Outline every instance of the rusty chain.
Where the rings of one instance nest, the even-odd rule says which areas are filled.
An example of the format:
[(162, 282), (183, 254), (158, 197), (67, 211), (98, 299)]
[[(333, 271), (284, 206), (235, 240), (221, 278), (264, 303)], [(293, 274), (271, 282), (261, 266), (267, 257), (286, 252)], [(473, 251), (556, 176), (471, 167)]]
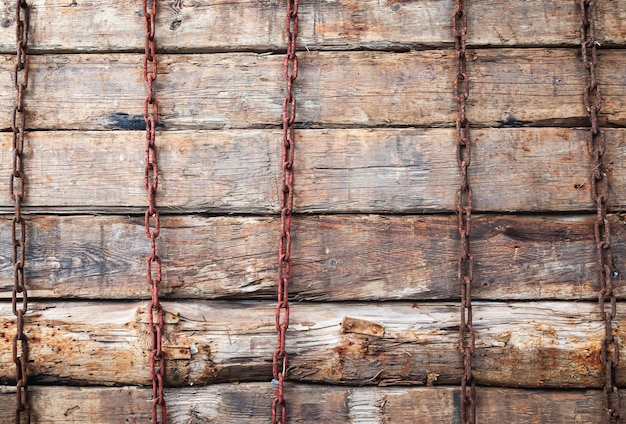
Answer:
[(16, 332), (12, 341), (12, 357), (15, 364), (16, 392), (16, 423), (30, 423), (30, 409), (28, 401), (28, 377), (27, 373), (28, 353), (28, 339), (24, 331), (24, 323), (28, 305), (28, 300), (25, 273), (26, 222), (21, 212), (25, 191), (25, 182), (23, 153), (24, 147), (26, 116), (23, 99), (25, 91), (28, 85), (28, 71), (26, 53), (28, 39), (30, 8), (25, 0), (16, 0), (16, 36), (17, 58), (14, 70), (14, 80), (16, 91), (16, 101), (12, 111), (11, 120), (12, 136), (12, 166), (10, 186), (10, 196), (14, 203), (14, 215), (11, 222), (12, 252), (12, 260), (14, 280), (14, 286), (12, 292), (12, 310), (16, 318)]
[(583, 93), (584, 105), (590, 120), (591, 126), (587, 141), (589, 154), (593, 157), (593, 169), (591, 177), (591, 195), (597, 210), (594, 232), (599, 270), (600, 291), (598, 296), (600, 313), (603, 320), (605, 330), (601, 350), (601, 360), (605, 368), (605, 381), (603, 389), (606, 419), (606, 423), (621, 423), (620, 399), (616, 379), (616, 370), (619, 363), (619, 345), (617, 337), (613, 334), (612, 321), (616, 315), (616, 299), (613, 280), (614, 276), (618, 274), (612, 260), (610, 227), (607, 217), (607, 207), (609, 192), (608, 170), (603, 161), (603, 156), (605, 152), (605, 135), (598, 122), (598, 113), (602, 106), (602, 99), (596, 73), (597, 65), (597, 43), (595, 37), (595, 27), (591, 12), (591, 0), (580, 0), (581, 20), (580, 34), (581, 38), (581, 55), (587, 78), (587, 83)]
[(147, 96), (144, 102), (144, 118), (146, 126), (145, 170), (144, 183), (148, 196), (149, 205), (144, 217), (146, 235), (150, 240), (151, 245), (150, 256), (146, 258), (147, 280), (151, 287), (152, 298), (148, 308), (149, 326), (152, 336), (152, 348), (150, 356), (150, 369), (153, 387), (152, 400), (152, 423), (157, 424), (167, 423), (166, 404), (164, 396), (165, 358), (162, 348), (162, 338), (164, 323), (164, 312), (159, 299), (158, 289), (162, 279), (162, 270), (161, 259), (156, 250), (156, 240), (159, 236), (160, 230), (159, 212), (156, 207), (156, 194), (158, 186), (158, 175), (156, 137), (156, 127), (158, 120), (158, 110), (157, 101), (154, 95), (154, 82), (157, 77), (157, 65), (155, 31), (157, 0), (143, 0), (143, 7), (145, 22), (145, 55), (143, 61), (143, 70), (144, 78), (147, 83)]
[(468, 180), (468, 169), (471, 159), (470, 125), (466, 113), (466, 102), (469, 96), (469, 84), (467, 72), (466, 50), (467, 16), (462, 0), (456, 0), (456, 7), (452, 22), (455, 44), (457, 72), (454, 84), (455, 94), (458, 104), (458, 117), (456, 123), (457, 155), (457, 162), (461, 172), (461, 182), (457, 192), (458, 230), (461, 242), (461, 252), (458, 259), (458, 277), (461, 287), (461, 323), (459, 333), (459, 345), (463, 360), (463, 372), (461, 380), (461, 421), (465, 424), (469, 423), (473, 424), (476, 420), (476, 391), (475, 380), (471, 366), (471, 359), (475, 349), (475, 333), (473, 328), (472, 319), (471, 287), (474, 273), (474, 258), (470, 252), (471, 214), (472, 210), (472, 190)]
[(287, 0), (286, 27), (286, 33), (287, 49), (284, 61), (284, 75), (287, 85), (287, 92), (283, 102), (282, 124), (283, 132), (281, 202), (281, 225), (279, 245), (278, 282), (278, 296), (276, 310), (276, 327), (278, 335), (277, 346), (273, 355), (273, 376), (277, 389), (275, 398), (272, 404), (272, 424), (286, 424), (287, 410), (284, 395), (284, 381), (287, 372), (288, 356), (285, 346), (285, 338), (289, 323), (289, 316), (288, 289), (290, 276), (291, 232), (291, 223), (293, 203), (293, 171), (295, 132), (296, 100), (294, 96), (294, 85), (298, 72), (298, 59), (296, 53), (296, 41), (298, 33), (298, 0)]

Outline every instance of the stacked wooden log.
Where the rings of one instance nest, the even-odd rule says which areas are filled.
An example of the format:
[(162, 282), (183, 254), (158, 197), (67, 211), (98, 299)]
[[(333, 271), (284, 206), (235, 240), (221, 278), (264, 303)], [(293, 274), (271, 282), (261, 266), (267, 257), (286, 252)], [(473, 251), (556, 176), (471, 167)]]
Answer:
[[(462, 362), (458, 347), (460, 289), (456, 277), (459, 246), (455, 212), (459, 173), (456, 161), (453, 39), (451, 25), (453, 1), (311, 1), (300, 5), (298, 101), (291, 325), (286, 339), (290, 359), (286, 394), (292, 423), (453, 423), (459, 419)], [(482, 423), (602, 422), (604, 373), (599, 354), (605, 329), (597, 307), (598, 274), (593, 228), (596, 213), (589, 192), (592, 159), (587, 152), (587, 119), (582, 100), (585, 75), (579, 52), (579, 13), (576, 2), (533, 0), (507, 2), (468, 0), (470, 97), (468, 107), (474, 143), (470, 176), (474, 198), (472, 248), (476, 261), (474, 303), (477, 352), (472, 364), (478, 383), (478, 420)], [(146, 421), (150, 415), (149, 334), (146, 311), (151, 289), (145, 281), (145, 259), (149, 250), (144, 225), (143, 37), (141, 4), (120, 0), (28, 0), (32, 3), (26, 156), (27, 270), (30, 302), (25, 331), (29, 338), (32, 415), (37, 423)], [(273, 395), (271, 364), (275, 342), (275, 289), (279, 231), (280, 125), (283, 96), (284, 5), (279, 1), (164, 1), (157, 20), (160, 178), (158, 200), (162, 229), (159, 251), (163, 259), (167, 395), (170, 422), (268, 423)], [(626, 273), (626, 162), (625, 0), (597, 0), (598, 78), (605, 102), (600, 115), (607, 137), (614, 264)], [(12, 280), (9, 215), (0, 222), (0, 423), (13, 420), (14, 376), (10, 344), (16, 328), (10, 303)], [(0, 172), (8, 183), (0, 198), (0, 211), (10, 214), (10, 111), (13, 106), (14, 10), (5, 5), (0, 14)], [(626, 344), (626, 308), (619, 304), (614, 326), (620, 341)], [(620, 364), (617, 384), (626, 385), (626, 369)]]

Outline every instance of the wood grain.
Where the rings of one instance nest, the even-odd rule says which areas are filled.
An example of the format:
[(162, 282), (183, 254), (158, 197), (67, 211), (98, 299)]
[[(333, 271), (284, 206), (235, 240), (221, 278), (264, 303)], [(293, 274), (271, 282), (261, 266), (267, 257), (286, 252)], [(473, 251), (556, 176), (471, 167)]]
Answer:
[[(298, 122), (305, 126), (325, 127), (372, 126), (452, 126), (457, 118), (453, 91), (453, 73), (454, 55), (450, 50), (402, 52), (308, 52), (301, 55), (296, 91), (298, 102)], [(194, 55), (159, 55), (159, 78), (155, 81), (161, 128), (171, 130), (178, 129), (257, 128), (280, 123), (285, 84), (282, 75), (283, 57), (279, 55), (262, 55), (250, 53)], [(473, 125), (499, 127), (588, 125), (588, 120), (582, 105), (582, 95), (585, 84), (583, 68), (576, 49), (484, 49), (469, 51), (468, 73), (471, 82), (468, 115)], [(143, 127), (143, 102), (146, 87), (142, 77), (142, 56), (138, 54), (80, 54), (76, 55), (40, 55), (30, 57), (29, 87), (25, 95), (29, 129), (84, 130), (139, 129)], [(612, 125), (626, 125), (626, 87), (617, 77), (626, 58), (626, 50), (603, 50), (599, 57), (598, 78), (605, 102), (601, 112), (601, 120)], [(15, 95), (12, 80), (13, 56), (1, 56), (0, 62), (0, 128), (7, 129)]]
[[(414, 213), (452, 211), (456, 209), (456, 192), (460, 179), (456, 158), (454, 131), (450, 129), (355, 129), (351, 130), (298, 130), (295, 166), (295, 211), (305, 213)], [(158, 135), (160, 175), (157, 201), (161, 210), (179, 213), (201, 212), (214, 214), (233, 213), (260, 214), (276, 213), (279, 204), (280, 130), (231, 130), (227, 131), (164, 131)], [(529, 128), (525, 129), (484, 129), (472, 131), (475, 142), (470, 173), (475, 211), (501, 212), (594, 211), (589, 192), (590, 161), (586, 146), (587, 131), (582, 129)], [(143, 213), (147, 201), (144, 186), (144, 133), (140, 131), (86, 132), (55, 131), (30, 133), (26, 146), (25, 172), (28, 177), (25, 205), (33, 210), (78, 213)], [(610, 168), (611, 193), (610, 206), (616, 211), (626, 206), (626, 130), (607, 129), (607, 162)], [(0, 175), (11, 175), (10, 134), (0, 134)], [(0, 198), (0, 206), (11, 207), (12, 202), (6, 191)]]
[[(399, 424), (408, 422), (428, 424), (453, 424), (458, 419), (460, 389), (451, 387), (345, 387), (288, 383), (286, 387), (286, 395), (289, 401), (290, 422), (295, 423)], [(29, 390), (34, 424), (67, 424), (79, 422), (92, 422), (96, 416), (100, 424), (115, 424), (128, 421), (149, 421), (151, 389), (135, 387), (108, 387), (31, 386)], [(546, 390), (527, 390), (504, 388), (479, 387), (477, 394), (477, 415), (481, 422), (497, 424), (503, 421), (513, 424), (526, 424), (530, 422), (544, 424), (573, 422), (587, 423), (596, 422), (603, 412), (602, 394), (601, 390), (570, 391)], [(198, 387), (165, 389), (169, 420), (172, 424), (235, 422), (245, 424), (265, 424), (271, 413), (270, 408), (275, 389), (270, 383), (242, 383), (238, 384), (220, 384)], [(0, 387), (0, 422), (9, 422), (13, 417), (14, 387)]]
[[(452, 91), (454, 62), (450, 22), (454, 3), (437, 1), (314, 0), (302, 3), (299, 40), (300, 73), (296, 89), (299, 108), (294, 231), (289, 399), (295, 422), (397, 423), (406, 422), (457, 422), (459, 401), (458, 385), (463, 368), (458, 350), (458, 289), (454, 273), (458, 244), (453, 212), (458, 181), (453, 130), (457, 110)], [(587, 119), (581, 103), (585, 76), (578, 55), (579, 25), (576, 1), (468, 1), (470, 97), (468, 107), (475, 143), (470, 178), (474, 191), (473, 249), (476, 259), (474, 324), (478, 334), (474, 370), (479, 382), (478, 415), (481, 422), (595, 422), (602, 412), (600, 349), (604, 330), (594, 301), (598, 289), (589, 185), (590, 164), (585, 143)], [(32, 70), (27, 93), (27, 205), (30, 215), (27, 253), (31, 301), (26, 326), (33, 361), (28, 372), (34, 384), (66, 385), (32, 387), (35, 422), (116, 422), (148, 419), (150, 390), (122, 385), (149, 385), (147, 305), (143, 260), (148, 248), (139, 214), (144, 207), (142, 110), (145, 87), (142, 76), (143, 28), (140, 5), (119, 0), (28, 0), (33, 7), (29, 62)], [(164, 256), (168, 401), (172, 422), (266, 422), (272, 393), (271, 358), (275, 342), (274, 297), (281, 109), (284, 92), (282, 61), (284, 15), (282, 1), (181, 0), (161, 5), (158, 18), (159, 74), (156, 85), (160, 107), (159, 162), (161, 166), (159, 205), (166, 214), (160, 253)], [(626, 0), (599, 0), (595, 3), (600, 51), (598, 76), (604, 99), (600, 123), (610, 127), (626, 126), (626, 86), (620, 78), (626, 58)], [(625, 260), (626, 131), (607, 129), (614, 260), (619, 269)], [(11, 287), (7, 219), (1, 219), (0, 232), (0, 384), (11, 384), (10, 342), (16, 328), (8, 299)], [(14, 12), (6, 3), (0, 13), (0, 130), (7, 131), (13, 102)], [(0, 387), (0, 423), (5, 421), (15, 398), (9, 387)], [(0, 133), (0, 175), (8, 175), (10, 137)], [(613, 328), (623, 345), (626, 309), (620, 304)], [(11, 209), (7, 193), (0, 197), (0, 212)], [(626, 385), (626, 372), (620, 367), (616, 383)], [(618, 297), (626, 295), (618, 277)]]
[[(393, 49), (423, 46), (448, 46), (452, 44), (451, 17), (454, 11), (454, 3), (431, 0), (397, 2), (392, 0), (333, 1), (315, 0), (300, 4), (299, 49)], [(284, 47), (284, 4), (275, 0), (252, 2), (245, 0), (195, 1), (165, 2), (159, 9), (157, 20), (157, 38), (159, 48), (169, 51), (275, 50)], [(58, 0), (33, 0), (28, 2), (33, 6), (30, 45), (34, 50), (43, 52), (72, 51), (100, 52), (126, 50), (141, 50), (144, 46), (141, 4), (130, 4), (121, 0), (68, 1)], [(469, 21), (469, 44), (474, 45), (518, 46), (557, 45), (579, 45), (579, 11), (576, 3), (553, 0), (507, 1), (467, 1)], [(597, 2), (597, 38), (602, 44), (623, 45), (626, 40), (621, 24), (626, 17), (626, 3), (622, 0), (601, 0)], [(15, 38), (14, 11), (11, 4), (0, 11), (0, 52), (14, 52)]]
[[(335, 301), (356, 300), (456, 300), (459, 296), (456, 267), (459, 246), (456, 218), (431, 216), (331, 215), (307, 216), (295, 218), (293, 230), (291, 295), (297, 300)], [(593, 239), (593, 216), (473, 216), (472, 244), (476, 261), (474, 299), (527, 299), (596, 300), (598, 289), (595, 246)], [(144, 299), (149, 297), (144, 260), (149, 250), (142, 218), (118, 216), (73, 216), (67, 217), (37, 216), (28, 221), (27, 271), (30, 296), (41, 298)], [(279, 223), (276, 217), (231, 217), (169, 216), (162, 218), (162, 242), (158, 248), (164, 262), (164, 281), (160, 294), (172, 299), (240, 298), (275, 299)], [(10, 257), (9, 219), (2, 219), (0, 225), (0, 298), (9, 299), (14, 284)], [(626, 228), (623, 217), (611, 216), (613, 258), (618, 267), (626, 260)], [(626, 296), (624, 285), (618, 285), (617, 295)]]
[[(394, 385), (459, 384), (463, 363), (457, 348), (459, 317), (458, 303), (304, 303), (293, 302), (292, 306), (287, 348), (290, 354), (289, 377), (294, 381), (357, 385)], [(477, 333), (476, 353), (472, 362), (478, 384), (517, 387), (599, 388), (605, 380), (600, 357), (604, 328), (595, 302), (474, 302), (474, 327)], [(53, 303), (30, 303), (25, 327), (33, 360), (28, 373), (33, 382), (76, 385), (145, 385), (150, 383), (148, 361), (151, 336), (147, 325), (146, 302), (57, 302)], [(167, 384), (171, 386), (201, 385), (223, 381), (267, 381), (271, 375), (271, 360), (276, 338), (274, 302), (231, 301), (227, 302), (179, 301), (162, 303), (166, 311), (163, 347), (167, 358)], [(9, 301), (0, 305), (0, 322), (6, 330), (0, 338), (0, 384), (7, 384), (15, 373), (10, 357), (14, 320)], [(626, 309), (619, 303), (613, 327), (622, 344)], [(341, 325), (347, 318), (364, 323), (357, 330)], [(369, 322), (374, 330), (384, 328), (382, 338), (362, 329)], [(617, 384), (626, 384), (626, 370), (617, 368)], [(626, 353), (622, 349), (621, 360), (626, 360)]]

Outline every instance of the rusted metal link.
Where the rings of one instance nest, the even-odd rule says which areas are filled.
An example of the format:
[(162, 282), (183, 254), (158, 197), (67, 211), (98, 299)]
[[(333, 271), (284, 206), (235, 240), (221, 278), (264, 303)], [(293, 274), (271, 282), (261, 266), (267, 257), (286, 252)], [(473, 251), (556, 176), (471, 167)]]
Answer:
[(144, 215), (145, 233), (150, 242), (150, 253), (146, 260), (146, 275), (147, 281), (151, 288), (151, 301), (148, 307), (148, 323), (152, 336), (152, 347), (150, 357), (150, 370), (152, 381), (152, 424), (164, 424), (167, 420), (166, 404), (164, 395), (165, 365), (165, 357), (162, 347), (162, 342), (164, 323), (164, 312), (159, 299), (159, 288), (162, 278), (162, 263), (161, 258), (157, 253), (157, 239), (160, 234), (160, 221), (159, 214), (156, 204), (156, 197), (158, 186), (158, 168), (157, 161), (156, 128), (158, 121), (158, 105), (154, 92), (154, 82), (157, 77), (157, 62), (155, 32), (155, 26), (157, 6), (157, 0), (143, 0), (145, 39), (145, 52), (143, 60), (143, 69), (144, 79), (147, 84), (147, 93), (143, 107), (146, 130), (145, 164), (144, 173), (144, 184), (148, 197), (148, 207)]
[(583, 100), (590, 122), (589, 134), (587, 140), (588, 151), (593, 160), (590, 181), (592, 199), (596, 207), (596, 221), (594, 225), (594, 235), (596, 247), (599, 281), (600, 285), (598, 296), (600, 315), (604, 322), (604, 335), (601, 348), (601, 361), (605, 368), (604, 401), (606, 423), (621, 423), (621, 412), (619, 391), (616, 382), (616, 369), (619, 362), (619, 340), (613, 333), (612, 321), (616, 315), (616, 300), (613, 278), (619, 274), (613, 263), (611, 249), (611, 234), (609, 222), (607, 218), (607, 208), (609, 193), (609, 170), (602, 160), (606, 149), (606, 140), (604, 132), (600, 127), (598, 115), (603, 103), (599, 85), (597, 79), (597, 46), (594, 21), (591, 15), (591, 0), (580, 0), (581, 22), (580, 30), (582, 61), (586, 72), (587, 82), (583, 92)]
[(9, 185), (9, 193), (14, 205), (14, 215), (11, 221), (12, 262), (14, 285), (12, 291), (12, 311), (16, 319), (16, 330), (12, 340), (12, 359), (15, 365), (16, 394), (15, 423), (19, 424), (30, 423), (30, 411), (28, 391), (28, 362), (29, 340), (24, 331), (26, 314), (28, 309), (28, 293), (25, 273), (26, 261), (26, 221), (22, 214), (22, 202), (25, 196), (24, 152), (26, 125), (26, 116), (24, 104), (24, 97), (28, 84), (28, 78), (29, 72), (27, 58), (28, 36), (30, 24), (30, 8), (25, 0), (17, 0), (15, 4), (16, 38), (16, 62), (13, 73), (16, 98), (10, 117), (12, 133), (12, 166)]
[(276, 317), (277, 345), (273, 355), (273, 380), (277, 387), (276, 394), (272, 404), (272, 424), (285, 424), (287, 419), (287, 407), (284, 395), (284, 382), (288, 369), (288, 355), (285, 342), (287, 330), (289, 326), (289, 310), (288, 293), (290, 276), (291, 240), (291, 225), (293, 202), (293, 172), (295, 133), (296, 101), (293, 93), (294, 89), (294, 83), (298, 74), (298, 58), (296, 52), (296, 43), (298, 32), (298, 0), (287, 0), (286, 23), (286, 41), (287, 47), (284, 62), (284, 76), (287, 88), (283, 104), (282, 121), (283, 135), (281, 200), (281, 226), (279, 244)]
[(468, 177), (468, 168), (471, 162), (471, 154), (470, 123), (466, 113), (466, 102), (469, 96), (469, 82), (467, 72), (466, 47), (467, 25), (467, 14), (462, 0), (456, 0), (456, 7), (452, 19), (453, 32), (455, 43), (457, 73), (454, 83), (455, 96), (458, 104), (458, 115), (456, 123), (457, 155), (457, 161), (461, 174), (461, 180), (457, 193), (458, 230), (461, 241), (457, 275), (461, 289), (461, 323), (459, 333), (459, 347), (463, 360), (463, 367), (464, 371), (461, 380), (461, 420), (463, 424), (474, 424), (476, 420), (476, 382), (472, 371), (471, 360), (475, 350), (475, 332), (472, 322), (473, 315), (471, 299), (471, 287), (474, 276), (474, 260), (470, 250), (471, 219), (472, 209), (472, 191)]

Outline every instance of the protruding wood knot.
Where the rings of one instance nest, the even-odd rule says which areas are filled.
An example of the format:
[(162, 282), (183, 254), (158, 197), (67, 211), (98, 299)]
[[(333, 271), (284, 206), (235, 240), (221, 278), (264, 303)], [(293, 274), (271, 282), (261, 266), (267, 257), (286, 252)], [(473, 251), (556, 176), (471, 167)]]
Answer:
[(350, 333), (368, 335), (380, 338), (384, 337), (384, 332), (385, 328), (384, 325), (357, 318), (344, 317), (341, 328), (341, 333)]
[(432, 371), (427, 370), (426, 373), (426, 380), (425, 385), (428, 386), (432, 387), (437, 380), (440, 375)]

